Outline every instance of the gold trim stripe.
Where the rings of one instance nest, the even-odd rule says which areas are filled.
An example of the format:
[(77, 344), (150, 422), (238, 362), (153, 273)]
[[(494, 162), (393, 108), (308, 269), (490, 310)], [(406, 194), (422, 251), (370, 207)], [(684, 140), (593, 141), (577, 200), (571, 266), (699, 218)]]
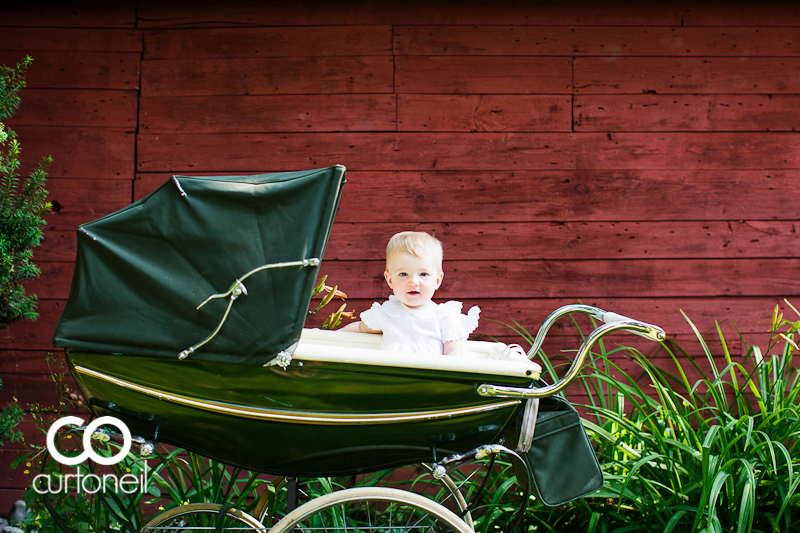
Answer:
[(76, 365), (76, 372), (149, 396), (181, 405), (219, 414), (275, 422), (315, 425), (344, 425), (387, 424), (425, 421), (471, 415), (511, 407), (521, 402), (521, 400), (513, 400), (455, 409), (375, 414), (359, 414), (312, 412), (278, 410), (238, 405), (199, 399), (166, 392), (146, 386), (139, 385)]

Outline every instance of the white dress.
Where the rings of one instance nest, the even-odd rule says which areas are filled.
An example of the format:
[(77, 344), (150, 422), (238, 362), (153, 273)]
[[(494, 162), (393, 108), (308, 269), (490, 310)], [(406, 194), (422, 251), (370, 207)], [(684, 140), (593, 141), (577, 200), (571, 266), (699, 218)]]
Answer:
[(397, 352), (407, 352), (443, 355), (443, 343), (467, 338), (478, 326), (480, 308), (475, 306), (470, 309), (467, 315), (461, 314), (462, 302), (451, 301), (426, 309), (413, 309), (406, 306), (393, 295), (383, 304), (375, 302), (370, 309), (361, 313), (360, 318), (368, 328), (384, 333), (380, 349)]

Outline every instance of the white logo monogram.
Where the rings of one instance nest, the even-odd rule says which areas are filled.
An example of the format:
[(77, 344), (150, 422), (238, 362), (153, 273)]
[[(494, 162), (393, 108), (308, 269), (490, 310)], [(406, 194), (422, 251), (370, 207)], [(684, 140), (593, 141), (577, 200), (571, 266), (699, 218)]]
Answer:
[[(61, 454), (55, 445), (55, 437), (58, 430), (68, 424), (79, 426), (84, 425), (84, 420), (75, 416), (69, 416), (58, 419), (47, 432), (46, 442), (48, 451), (55, 460), (64, 465), (72, 466), (85, 461), (88, 456), (96, 463), (102, 465), (111, 465), (119, 463), (127, 456), (132, 444), (131, 434), (127, 426), (117, 418), (109, 416), (100, 417), (91, 422), (84, 430), (82, 441), (84, 452), (74, 457), (67, 457)], [(93, 450), (91, 443), (91, 439), (96, 430), (103, 425), (113, 426), (123, 435), (123, 445), (118, 453), (110, 457), (104, 457)]]
[[(84, 424), (84, 420), (75, 416), (68, 416), (59, 419), (48, 430), (46, 439), (48, 452), (55, 460), (63, 465), (72, 466), (77, 465), (89, 458), (99, 465), (114, 465), (124, 460), (130, 451), (133, 439), (127, 425), (118, 418), (108, 416), (100, 417), (84, 427), (82, 440), (83, 452), (74, 457), (67, 457), (60, 453), (55, 444), (56, 436), (59, 429), (69, 424), (80, 427)], [(93, 494), (111, 487), (116, 492), (131, 494), (138, 492), (145, 493), (149, 484), (147, 476), (147, 463), (144, 462), (140, 478), (129, 471), (121, 476), (107, 473), (100, 475), (92, 473), (87, 474), (77, 467), (75, 473), (58, 473), (54, 475), (42, 473), (34, 477), (32, 489), (39, 494), (48, 494), (67, 493), (73, 490)], [(122, 436), (123, 444), (119, 452), (110, 457), (104, 457), (93, 449), (91, 440), (101, 425), (114, 426)]]

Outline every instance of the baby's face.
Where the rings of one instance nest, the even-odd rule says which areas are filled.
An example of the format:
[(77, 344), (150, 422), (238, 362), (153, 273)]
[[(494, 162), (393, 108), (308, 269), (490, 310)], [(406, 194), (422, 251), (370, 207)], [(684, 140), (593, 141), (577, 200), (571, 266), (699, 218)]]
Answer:
[(419, 257), (406, 253), (401, 253), (392, 258), (384, 274), (387, 282), (394, 294), (402, 303), (411, 308), (417, 309), (432, 305), (431, 298), (442, 283), (443, 273), (439, 271), (438, 263), (427, 257)]

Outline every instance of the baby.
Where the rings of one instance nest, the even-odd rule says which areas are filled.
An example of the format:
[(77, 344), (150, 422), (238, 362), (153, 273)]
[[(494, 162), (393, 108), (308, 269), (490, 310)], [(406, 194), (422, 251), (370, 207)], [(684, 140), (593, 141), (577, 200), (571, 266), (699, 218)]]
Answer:
[(477, 328), (480, 310), (477, 306), (471, 308), (466, 316), (461, 313), (462, 306), (460, 302), (450, 301), (443, 304), (435, 304), (432, 300), (434, 293), (441, 285), (444, 274), (442, 270), (443, 249), (441, 243), (435, 237), (423, 232), (402, 232), (393, 236), (387, 245), (385, 278), (393, 293), (384, 304), (373, 303), (372, 307), (361, 314), (361, 321), (348, 324), (342, 330), (369, 333), (383, 333), (382, 350), (432, 354), (463, 355), (464, 342), (470, 333)]

